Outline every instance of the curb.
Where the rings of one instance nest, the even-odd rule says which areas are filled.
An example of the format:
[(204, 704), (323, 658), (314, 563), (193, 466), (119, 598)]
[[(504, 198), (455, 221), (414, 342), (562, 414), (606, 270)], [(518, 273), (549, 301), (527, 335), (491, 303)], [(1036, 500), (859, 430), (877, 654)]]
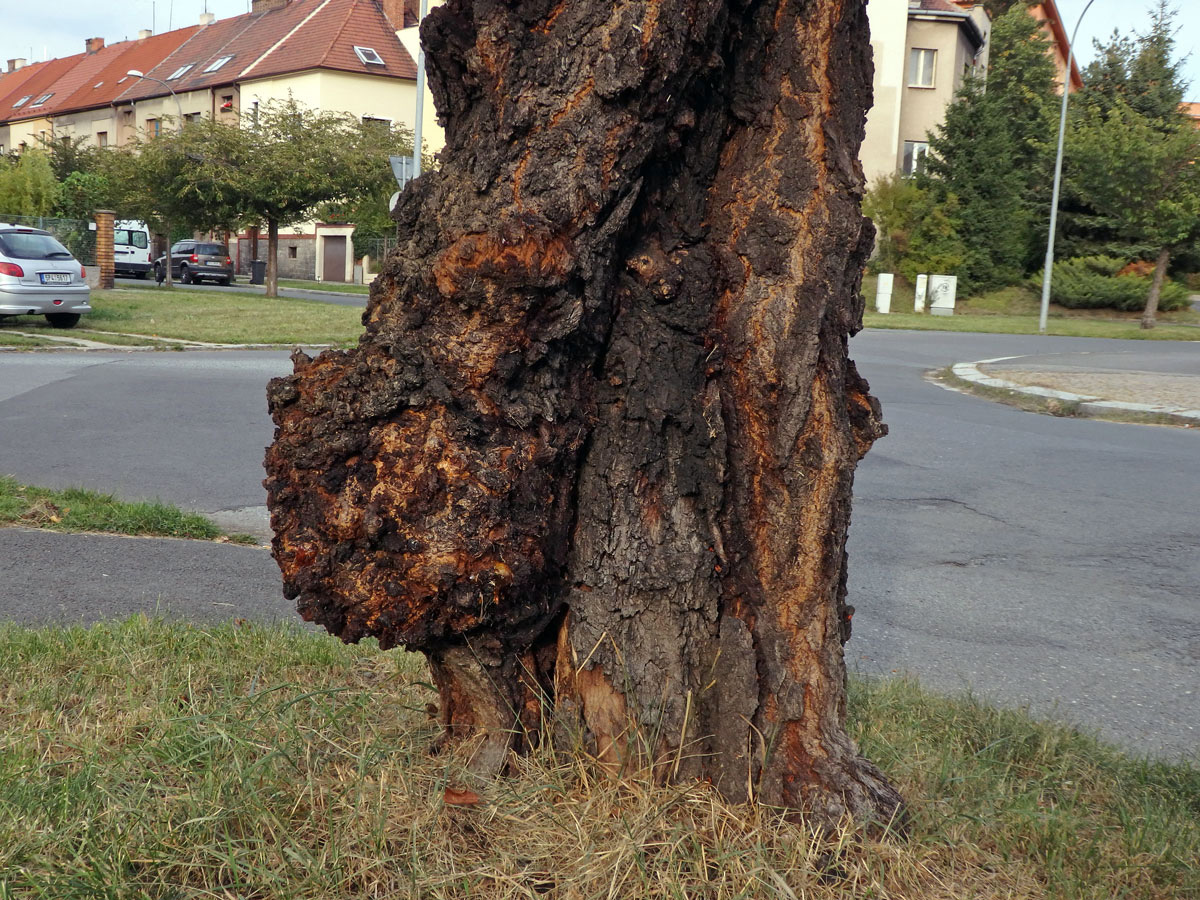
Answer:
[(954, 376), (969, 383), (1019, 393), (1046, 400), (1053, 400), (1071, 404), (1080, 416), (1102, 417), (1110, 413), (1125, 413), (1157, 417), (1185, 427), (1200, 427), (1200, 410), (1160, 405), (1112, 401), (1096, 396), (1075, 394), (1068, 392), (1019, 384), (984, 374), (978, 366), (1023, 358), (1018, 355), (953, 364), (950, 369)]

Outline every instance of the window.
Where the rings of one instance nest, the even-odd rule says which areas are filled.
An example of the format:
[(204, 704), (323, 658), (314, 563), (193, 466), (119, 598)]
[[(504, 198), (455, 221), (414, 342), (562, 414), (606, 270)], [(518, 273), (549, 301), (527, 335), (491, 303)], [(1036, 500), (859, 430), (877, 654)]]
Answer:
[(934, 87), (934, 75), (936, 56), (936, 50), (931, 49), (913, 48), (910, 52), (910, 61), (908, 85), (912, 87), (930, 88)]
[(19, 108), (29, 100), (31, 99), (32, 95), (25, 95), (13, 104), (13, 108)]
[(203, 70), (205, 73), (214, 72), (218, 70), (232, 59), (233, 55), (226, 55), (215, 60)]
[(158, 137), (160, 134), (161, 124), (159, 120), (155, 118), (150, 118), (146, 120), (145, 127), (146, 134), (152, 137)]
[(297, 246), (293, 245), (288, 245), (288, 259), (297, 259)]
[(114, 244), (122, 246), (130, 246), (142, 249), (148, 248), (147, 234), (143, 231), (137, 231), (125, 229), (114, 229)]
[(392, 120), (390, 119), (364, 115), (361, 120), (363, 124), (381, 127), (386, 129), (391, 127)]
[(176, 69), (172, 74), (167, 77), (166, 81), (175, 80), (180, 78), (193, 68), (194, 64), (187, 64)]
[(185, 113), (183, 116), (183, 122), (186, 124), (193, 123), (199, 120), (202, 114), (198, 113)]
[(220, 109), (223, 112), (233, 112), (234, 108), (233, 99), (233, 95), (222, 95)]
[(42, 105), (53, 96), (53, 91), (39, 96), (30, 106), (31, 109)]
[(382, 58), (374, 48), (357, 46), (352, 47), (356, 54), (361, 61), (366, 64), (384, 66), (385, 64)]
[(108, 146), (108, 132), (97, 132), (96, 138), (97, 146), (103, 148)]
[(905, 141), (902, 170), (904, 175), (913, 175), (924, 171), (925, 161), (928, 152), (928, 142)]

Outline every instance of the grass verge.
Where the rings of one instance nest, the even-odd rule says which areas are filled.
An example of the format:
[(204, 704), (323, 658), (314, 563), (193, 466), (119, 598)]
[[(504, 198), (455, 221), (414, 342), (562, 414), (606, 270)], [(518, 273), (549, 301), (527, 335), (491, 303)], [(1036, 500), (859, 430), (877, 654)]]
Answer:
[(246, 535), (226, 535), (213, 523), (201, 515), (185, 512), (176, 507), (158, 502), (126, 502), (106, 494), (75, 487), (57, 490), (22, 485), (10, 476), (0, 476), (0, 526), (13, 525), (67, 532), (94, 532), (130, 535), (173, 537), (207, 540), (224, 539), (239, 543), (257, 544), (258, 540)]
[(323, 291), (353, 294), (370, 295), (370, 285), (350, 283), (309, 281), (297, 279), (279, 279), (278, 286), (282, 288)]
[(364, 644), (351, 647), (298, 627), (237, 624), (204, 628), (140, 618), (90, 627), (30, 629), (0, 624), (0, 701), (0, 897), (99, 897), (414, 898), (711, 900), (865, 898), (903, 900), (1031, 898), (1183, 898), (1200, 896), (1200, 769), (1131, 759), (1087, 737), (967, 700), (932, 697), (908, 682), (852, 682), (851, 717), (856, 739), (905, 791), (913, 820), (908, 840), (880, 843), (854, 831), (823, 839), (762, 809), (728, 806), (706, 785), (659, 786), (644, 777), (608, 784), (580, 753), (540, 749), (515, 777), (473, 786), (483, 801), (472, 807), (446, 806), (445, 790), (468, 785), (461, 758), (428, 754), (436, 730), (426, 708), (436, 699), (421, 658)]
[[(936, 316), (912, 312), (913, 287), (897, 277), (892, 299), (892, 313), (885, 315), (874, 312), (874, 295), (876, 276), (865, 276), (862, 292), (867, 304), (863, 324), (870, 328), (987, 333), (1039, 334), (1040, 298), (1021, 284), (958, 300), (953, 316)], [(1049, 311), (1046, 335), (1126, 339), (1200, 341), (1200, 312), (1185, 310), (1159, 314), (1157, 328), (1146, 330), (1140, 329), (1140, 313), (1124, 313), (1111, 310), (1071, 310), (1052, 304)]]
[(269, 299), (256, 294), (175, 289), (123, 288), (92, 293), (93, 312), (80, 325), (103, 331), (216, 343), (291, 345), (349, 345), (355, 342), (362, 330), (361, 309), (313, 301), (283, 298)]

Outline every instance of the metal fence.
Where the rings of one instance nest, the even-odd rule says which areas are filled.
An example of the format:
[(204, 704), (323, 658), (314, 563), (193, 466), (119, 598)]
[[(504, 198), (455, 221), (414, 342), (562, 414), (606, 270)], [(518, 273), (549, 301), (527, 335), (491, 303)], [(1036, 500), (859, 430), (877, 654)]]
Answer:
[(83, 265), (96, 265), (96, 225), (93, 221), (32, 216), (17, 216), (0, 213), (0, 221), (20, 225), (41, 229), (52, 233)]
[(396, 248), (398, 242), (396, 237), (381, 237), (379, 238), (369, 238), (361, 242), (355, 241), (356, 250), (363, 250), (370, 258), (370, 274), (378, 273), (381, 269), (382, 264), (386, 259)]

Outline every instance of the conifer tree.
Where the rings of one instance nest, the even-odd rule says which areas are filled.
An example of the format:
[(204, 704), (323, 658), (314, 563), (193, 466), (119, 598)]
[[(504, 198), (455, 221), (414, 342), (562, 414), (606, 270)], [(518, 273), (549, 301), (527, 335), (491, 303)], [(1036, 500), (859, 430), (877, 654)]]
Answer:
[(975, 289), (1015, 282), (1036, 262), (1038, 242), (1043, 239), (1043, 212), (1049, 203), (1049, 175), (1055, 107), (1054, 68), (1038, 23), (1018, 4), (996, 20), (991, 34), (992, 48), (987, 79), (969, 78), (931, 142), (928, 176), (946, 197), (956, 197), (966, 258), (959, 274)]

